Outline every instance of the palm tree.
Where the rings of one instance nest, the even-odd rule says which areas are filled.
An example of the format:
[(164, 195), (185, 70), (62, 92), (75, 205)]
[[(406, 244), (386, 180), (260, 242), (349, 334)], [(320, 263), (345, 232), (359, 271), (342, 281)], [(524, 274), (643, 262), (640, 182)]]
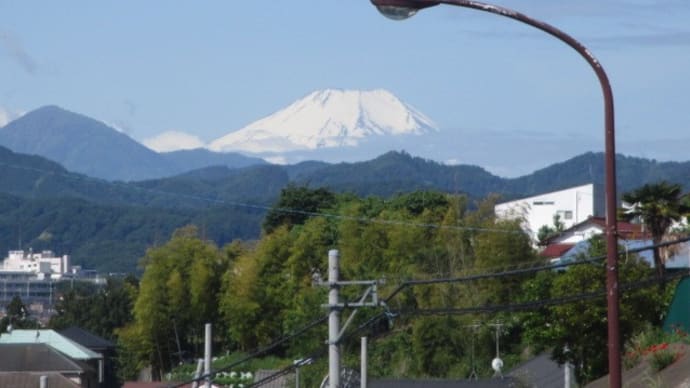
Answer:
[[(639, 218), (647, 228), (652, 237), (654, 245), (661, 243), (662, 239), (674, 221), (678, 221), (690, 213), (690, 207), (682, 194), (682, 185), (662, 181), (654, 184), (647, 184), (633, 191), (624, 194), (622, 198), (626, 202), (632, 205), (631, 209), (624, 213), (624, 217), (628, 219)], [(665, 266), (661, 258), (659, 247), (653, 249), (655, 267), (660, 286), (664, 288), (664, 280)]]

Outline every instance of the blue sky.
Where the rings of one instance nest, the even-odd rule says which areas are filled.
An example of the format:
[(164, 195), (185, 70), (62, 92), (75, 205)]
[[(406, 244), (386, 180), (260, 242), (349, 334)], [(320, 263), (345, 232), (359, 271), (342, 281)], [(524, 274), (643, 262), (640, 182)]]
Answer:
[[(443, 152), (426, 145), (406, 150), (412, 154), (480, 165), (502, 176), (516, 176), (587, 151), (603, 150), (603, 112), (600, 88), (589, 66), (572, 49), (541, 32), (508, 19), (467, 9), (444, 6), (431, 8), (404, 22), (394, 22), (380, 16), (367, 0), (223, 1), (188, 2), (156, 1), (49, 2), (0, 0), (0, 125), (19, 114), (50, 103), (110, 123), (140, 141), (170, 130), (183, 131), (208, 141), (242, 127), (285, 106), (312, 91), (327, 88), (360, 89), (386, 88), (433, 119), (443, 132)], [(686, 0), (655, 1), (651, 0), (504, 0), (496, 4), (510, 7), (559, 27), (589, 47), (606, 68), (614, 88), (619, 153), (663, 160), (689, 160), (690, 130), (690, 3)]]

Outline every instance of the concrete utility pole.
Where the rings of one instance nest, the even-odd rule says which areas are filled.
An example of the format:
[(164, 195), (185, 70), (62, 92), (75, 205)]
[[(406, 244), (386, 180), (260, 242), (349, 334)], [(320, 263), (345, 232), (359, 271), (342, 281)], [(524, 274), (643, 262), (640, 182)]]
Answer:
[(206, 376), (205, 383), (205, 388), (211, 388), (211, 372), (212, 350), (211, 346), (212, 336), (212, 326), (210, 322), (205, 325), (205, 341), (204, 364), (204, 375)]
[(360, 375), (360, 388), (367, 388), (368, 361), (367, 346), (367, 337), (361, 337), (361, 358), (360, 362), (361, 366)]
[[(339, 347), (339, 343), (347, 326), (351, 323), (359, 308), (380, 306), (383, 302), (378, 302), (377, 285), (381, 282), (374, 280), (365, 280), (343, 281), (339, 281), (339, 254), (338, 250), (330, 250), (328, 257), (328, 282), (319, 284), (329, 286), (328, 304), (323, 307), (329, 308), (329, 335), (328, 339), (329, 351), (329, 365), (328, 388), (340, 388), (340, 372), (341, 368)], [(340, 303), (339, 298), (339, 287), (350, 285), (367, 286), (367, 288), (358, 302), (350, 303)], [(354, 309), (341, 328), (340, 325), (340, 313), (345, 307)], [(370, 297), (369, 301), (366, 300)]]
[(329, 318), (329, 336), (328, 340), (329, 348), (329, 388), (340, 388), (340, 356), (338, 347), (339, 331), (340, 307), (338, 306), (339, 298), (339, 286), (338, 282), (339, 274), (339, 254), (337, 250), (330, 250), (328, 261), (328, 274), (329, 292), (328, 296)]

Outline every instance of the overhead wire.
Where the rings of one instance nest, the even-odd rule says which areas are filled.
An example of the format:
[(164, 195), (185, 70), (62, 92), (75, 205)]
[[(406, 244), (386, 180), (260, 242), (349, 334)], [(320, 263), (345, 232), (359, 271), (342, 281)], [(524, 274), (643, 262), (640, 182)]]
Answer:
[[(388, 310), (375, 315), (344, 335), (341, 341), (345, 341), (357, 333), (379, 321), (382, 317), (404, 315), (408, 316), (417, 315), (456, 315), (507, 312), (527, 311), (546, 307), (571, 303), (599, 298), (606, 295), (606, 289), (555, 298), (502, 305), (491, 305), (461, 308), (408, 309)], [(454, 278), (407, 281), (399, 286), (383, 300), (386, 306), (404, 287), (411, 287), (421, 285), (464, 282), (473, 281), (495, 277), (501, 278), (514, 275), (598, 262), (604, 260), (606, 256), (597, 257), (558, 264), (538, 267), (530, 270), (507, 271)], [(283, 343), (304, 333), (311, 328), (326, 321), (329, 316), (325, 316), (284, 337), (238, 361), (211, 373), (170, 387), (179, 387), (228, 370), (249, 360), (258, 357)], [(247, 386), (252, 387), (260, 386), (289, 373), (296, 368), (302, 366), (294, 364)], [(659, 280), (655, 277), (651, 277), (644, 280), (622, 284), (619, 289), (625, 291), (643, 288), (654, 284)], [(690, 240), (690, 236), (674, 240), (628, 250), (628, 253), (635, 253), (647, 250), (673, 245)], [(685, 270), (666, 275), (665, 280), (690, 275), (690, 270)], [(312, 353), (308, 358), (314, 360), (326, 353), (327, 349), (323, 348)]]
[(182, 387), (188, 384), (208, 378), (229, 370), (250, 360), (258, 357), (267, 353), (286, 342), (302, 335), (311, 329), (319, 325), (329, 319), (327, 315), (313, 321), (297, 330), (276, 340), (265, 346), (258, 348), (246, 356), (228, 365), (213, 371), (212, 372), (184, 382), (168, 385), (169, 388), (175, 388)]
[[(492, 232), (517, 234), (522, 232), (512, 229), (474, 227), (428, 223), (421, 223), (398, 220), (390, 220), (357, 216), (351, 216), (321, 212), (315, 212), (289, 208), (284, 208), (219, 199), (190, 194), (146, 188), (134, 183), (112, 182), (79, 174), (59, 172), (8, 163), (0, 161), (1, 166), (27, 170), (64, 177), (76, 180), (92, 181), (111, 186), (133, 189), (143, 192), (176, 197), (205, 202), (218, 205), (224, 205), (264, 211), (275, 211), (284, 213), (368, 223), (388, 225), (484, 232)], [(405, 288), (414, 286), (447, 283), (458, 283), (534, 273), (541, 271), (561, 269), (569, 266), (593, 263), (604, 260), (605, 256), (600, 256), (592, 258), (565, 263), (561, 263), (496, 272), (492, 272), (452, 278), (422, 279), (403, 281), (385, 300), (390, 300)], [(531, 309), (556, 304), (568, 303), (579, 300), (589, 299), (601, 296), (605, 291), (588, 293), (548, 300), (518, 304), (498, 306), (484, 306), (460, 309), (438, 309), (416, 310), (416, 314), (461, 314), (504, 311), (518, 311), (522, 309)], [(277, 340), (266, 346), (258, 349), (247, 356), (207, 375), (169, 387), (179, 387), (189, 383), (211, 377), (266, 353), (291, 339), (301, 335), (328, 319), (326, 315), (294, 332)], [(690, 241), (690, 236), (649, 246), (629, 249), (624, 253), (633, 253), (668, 246), (682, 242)], [(294, 365), (284, 369), (284, 374), (295, 368)], [(409, 314), (405, 311), (398, 311), (402, 314)]]
[(504, 228), (479, 227), (413, 222), (401, 220), (391, 220), (358, 216), (352, 216), (323, 212), (307, 211), (299, 209), (279, 207), (207, 197), (198, 195), (168, 191), (143, 187), (135, 182), (113, 182), (80, 174), (50, 171), (27, 166), (16, 165), (0, 161), (1, 166), (27, 170), (65, 177), (70, 179), (97, 182), (101, 184), (124, 188), (134, 189), (144, 193), (164, 195), (220, 205), (264, 211), (273, 211), (291, 214), (304, 215), (310, 217), (320, 217), (365, 223), (399, 226), (406, 226), (420, 228), (469, 231), (514, 234), (523, 234), (519, 230)]
[[(505, 277), (529, 274), (543, 271), (563, 269), (572, 266), (590, 264), (603, 261), (607, 256), (601, 255), (592, 258), (577, 260), (566, 262), (519, 269), (477, 274), (459, 277), (409, 280), (404, 281), (392, 292), (391, 297), (396, 295), (404, 289), (411, 286), (426, 285), (445, 283), (459, 283), (470, 282), (492, 278), (501, 278)], [(617, 256), (622, 256), (631, 253), (637, 253), (648, 250), (659, 248), (690, 241), (690, 236), (687, 236), (669, 241), (627, 250), (627, 252), (619, 252)]]

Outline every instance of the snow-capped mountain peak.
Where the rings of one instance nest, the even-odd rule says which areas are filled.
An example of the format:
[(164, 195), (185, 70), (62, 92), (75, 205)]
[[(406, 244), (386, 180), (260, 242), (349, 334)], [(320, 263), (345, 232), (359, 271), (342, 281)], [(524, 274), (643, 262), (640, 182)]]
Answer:
[(391, 93), (381, 89), (369, 91), (328, 89), (313, 92), (278, 112), (254, 122), (239, 130), (212, 141), (208, 148), (215, 151), (241, 151), (257, 153), (268, 152), (283, 152), (327, 147), (354, 146), (367, 137), (375, 135), (391, 135), (422, 134), (436, 130), (435, 124), (425, 115), (401, 101)]

